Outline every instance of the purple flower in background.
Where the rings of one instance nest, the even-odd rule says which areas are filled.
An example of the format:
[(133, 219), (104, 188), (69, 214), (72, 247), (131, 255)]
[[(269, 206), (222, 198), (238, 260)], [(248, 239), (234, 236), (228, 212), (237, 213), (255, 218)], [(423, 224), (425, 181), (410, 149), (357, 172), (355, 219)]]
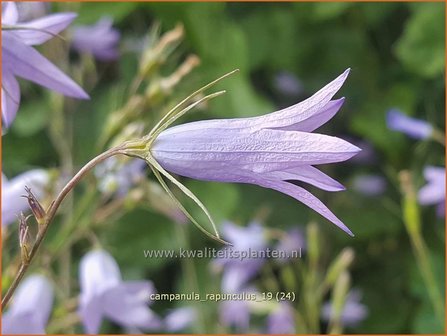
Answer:
[(133, 159), (127, 162), (121, 162), (116, 157), (112, 157), (95, 167), (95, 174), (99, 181), (99, 189), (102, 193), (110, 195), (116, 193), (118, 197), (122, 197), (126, 195), (130, 189), (145, 177), (145, 169), (147, 166), (144, 161), (137, 159)]
[[(233, 244), (233, 248), (226, 247), (228, 258), (219, 258), (214, 260), (214, 266), (223, 267), (222, 284), (222, 291), (229, 293), (237, 292), (242, 289), (251, 278), (255, 276), (266, 260), (259, 258), (253, 258), (249, 257), (250, 250), (255, 251), (263, 250), (266, 246), (266, 240), (264, 230), (259, 223), (254, 222), (246, 227), (240, 227), (230, 222), (225, 222), (222, 227), (222, 233), (223, 237)], [(230, 251), (231, 249), (234, 256), (246, 254), (245, 258), (230, 258)]]
[(73, 28), (72, 45), (74, 49), (81, 53), (87, 53), (92, 55), (99, 60), (107, 61), (117, 59), (119, 55), (117, 47), (120, 37), (120, 32), (112, 27), (113, 22), (111, 18), (105, 17), (96, 22), (96, 24), (88, 26), (78, 26)]
[(446, 176), (445, 167), (441, 167), (427, 166), (424, 170), (423, 174), (428, 183), (423, 187), (419, 190), (418, 197), (420, 204), (425, 205), (437, 204), (437, 213), (439, 217), (445, 216), (445, 198)]
[(21, 1), (16, 3), (18, 10), (19, 14), (18, 21), (25, 21), (38, 18), (45, 15), (49, 12), (50, 8), (50, 4), (45, 2), (37, 1)]
[[(351, 327), (355, 327), (368, 316), (368, 309), (364, 304), (360, 303), (361, 297), (361, 293), (357, 290), (353, 290), (347, 294), (346, 301), (341, 314), (341, 320), (344, 326)], [(323, 305), (322, 310), (322, 317), (325, 321), (329, 321), (333, 313), (333, 308), (331, 303), (328, 302)]]
[(116, 262), (110, 254), (102, 250), (95, 250), (88, 253), (81, 259), (80, 266), (80, 285), (81, 289), (79, 314), (84, 325), (87, 333), (94, 334), (98, 333), (101, 325), (102, 318), (106, 317), (125, 328), (130, 328), (131, 330), (142, 329), (161, 329), (161, 322), (157, 316), (148, 308), (150, 294), (156, 292), (150, 281), (129, 281), (123, 282), (119, 268)]
[(406, 115), (397, 109), (392, 109), (388, 111), (386, 118), (388, 128), (392, 130), (397, 131), (404, 133), (410, 137), (416, 139), (427, 139), (432, 135), (433, 129), (432, 125), (422, 120), (412, 118)]
[(11, 2), (2, 3), (2, 116), (5, 127), (9, 127), (15, 118), (20, 102), (20, 87), (15, 77), (23, 78), (68, 96), (87, 100), (89, 96), (77, 84), (31, 46), (44, 43), (66, 28), (77, 15), (73, 13), (62, 13), (49, 15), (29, 22), (18, 22), (19, 14), (15, 3)]
[(294, 314), (293, 310), (291, 306), (288, 302), (283, 301), (278, 304), (275, 308), (273, 312), (268, 315), (267, 320), (267, 329), (269, 334), (295, 334), (295, 327)]
[(307, 100), (282, 110), (259, 117), (198, 121), (177, 126), (164, 130), (155, 140), (151, 149), (151, 155), (162, 168), (179, 175), (201, 180), (255, 184), (287, 194), (313, 209), (352, 236), (352, 233), (320, 200), (303, 188), (288, 181), (296, 180), (308, 183), (326, 191), (336, 191), (345, 190), (342, 185), (313, 166), (314, 165), (346, 161), (361, 150), (357, 147), (337, 137), (310, 133), (332, 118), (342, 106), (344, 99), (330, 100), (342, 85), (349, 73), (349, 69)]
[(53, 301), (53, 287), (47, 278), (42, 275), (31, 275), (24, 280), (19, 286), (14, 296), (9, 310), (3, 314), (2, 321), (2, 334), (44, 334), (47, 323), (52, 309)]
[[(279, 241), (276, 247), (276, 250), (284, 252), (287, 256), (292, 256), (295, 254), (301, 256), (302, 251), (306, 249), (306, 242), (304, 234), (300, 228), (295, 228), (290, 230), (286, 233), (284, 235)], [(293, 261), (293, 259), (283, 258), (278, 260), (281, 262)]]
[(25, 212), (29, 211), (29, 207), (28, 200), (24, 197), (21, 196), (25, 194), (25, 186), (29, 186), (37, 199), (41, 199), (44, 195), (45, 188), (49, 185), (50, 177), (48, 171), (41, 169), (34, 169), (21, 174), (8, 181), (4, 175), (2, 177), (2, 225), (9, 225), (17, 220), (17, 215), (21, 212)]
[(197, 319), (197, 311), (192, 307), (183, 307), (172, 310), (165, 318), (164, 321), (166, 331), (171, 332), (177, 332), (185, 329), (190, 327)]
[(352, 188), (356, 191), (364, 195), (369, 196), (377, 196), (383, 194), (386, 188), (386, 181), (382, 176), (378, 175), (360, 175), (355, 177), (353, 183)]
[(243, 333), (249, 331), (250, 317), (250, 312), (249, 301), (245, 300), (230, 300), (224, 301), (219, 305), (219, 319), (222, 324), (226, 327), (235, 327), (237, 331)]

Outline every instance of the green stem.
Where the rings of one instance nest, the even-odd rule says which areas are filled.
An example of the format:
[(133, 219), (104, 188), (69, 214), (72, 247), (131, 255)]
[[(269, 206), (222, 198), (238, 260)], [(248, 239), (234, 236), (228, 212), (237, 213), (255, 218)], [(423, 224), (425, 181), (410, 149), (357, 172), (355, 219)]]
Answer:
[[(181, 264), (183, 272), (186, 276), (186, 280), (187, 286), (189, 290), (195, 292), (199, 292), (199, 286), (196, 272), (194, 264), (190, 258), (181, 258)], [(186, 227), (181, 224), (176, 224), (176, 229), (175, 229), (179, 246), (184, 246), (185, 250), (190, 248), (189, 241), (187, 234)], [(198, 315), (198, 320), (196, 326), (195, 324), (196, 333), (204, 333), (206, 329), (206, 321), (205, 316), (204, 305), (199, 305), (200, 312)]]

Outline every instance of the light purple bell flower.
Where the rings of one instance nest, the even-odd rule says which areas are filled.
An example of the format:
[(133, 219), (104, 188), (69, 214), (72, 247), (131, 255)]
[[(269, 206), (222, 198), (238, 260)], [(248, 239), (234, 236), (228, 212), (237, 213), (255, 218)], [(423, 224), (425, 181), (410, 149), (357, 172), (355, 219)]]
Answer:
[(4, 313), (2, 317), (2, 334), (44, 334), (47, 323), (53, 306), (53, 287), (49, 280), (44, 275), (31, 275), (24, 280), (19, 286), (12, 300), (9, 310)]
[(437, 213), (439, 217), (445, 217), (445, 200), (446, 176), (445, 167), (426, 166), (423, 172), (424, 176), (428, 183), (418, 191), (418, 199), (420, 204), (424, 205), (428, 205), (437, 204)]
[(384, 193), (386, 189), (386, 181), (383, 176), (377, 175), (360, 175), (355, 177), (353, 181), (352, 188), (356, 191), (366, 196), (376, 196), (380, 195)]
[(189, 328), (197, 319), (197, 312), (195, 308), (191, 307), (183, 307), (181, 308), (177, 308), (169, 312), (169, 314), (165, 317), (164, 322), (165, 327), (166, 331), (171, 332), (177, 332)]
[(399, 109), (392, 109), (388, 111), (386, 118), (388, 128), (392, 130), (401, 132), (412, 138), (417, 139), (426, 139), (430, 137), (433, 132), (433, 128), (430, 124), (425, 121), (410, 117), (401, 112)]
[(295, 334), (295, 325), (293, 308), (291, 307), (290, 303), (284, 301), (279, 303), (272, 313), (269, 314), (267, 318), (267, 330), (269, 334)]
[(245, 300), (230, 300), (226, 301), (222, 301), (219, 306), (219, 320), (223, 326), (227, 327), (234, 327), (237, 332), (243, 333), (248, 332), (250, 324), (250, 310), (249, 301)]
[[(232, 293), (240, 291), (246, 285), (248, 281), (256, 275), (266, 260), (259, 258), (231, 258), (228, 252), (228, 258), (218, 258), (213, 261), (213, 266), (224, 268), (221, 282), (222, 290), (227, 293)], [(258, 222), (253, 222), (246, 227), (241, 227), (229, 222), (225, 222), (222, 226), (222, 236), (234, 246), (224, 248), (228, 250), (234, 250), (233, 255), (245, 253), (249, 253), (250, 250), (255, 251), (263, 250), (267, 247), (267, 243), (263, 227)]]
[(117, 48), (118, 43), (120, 39), (120, 32), (112, 27), (113, 22), (111, 18), (107, 17), (103, 17), (93, 25), (87, 26), (77, 26), (73, 28), (72, 43), (72, 47), (80, 53), (86, 53), (90, 54), (99, 60), (108, 61), (117, 59), (119, 55)]
[(320, 134), (310, 133), (332, 118), (343, 104), (345, 98), (330, 100), (341, 87), (349, 73), (349, 69), (305, 101), (279, 111), (258, 117), (199, 121), (180, 125), (164, 130), (155, 140), (151, 149), (151, 156), (166, 170), (179, 175), (201, 180), (237, 183), (249, 183), (276, 190), (289, 195), (313, 209), (352, 236), (352, 233), (321, 201), (305, 189), (288, 181), (295, 180), (305, 182), (327, 191), (336, 191), (345, 190), (342, 185), (319, 170), (314, 165), (345, 161), (359, 152), (359, 148), (339, 138)]
[(44, 43), (66, 28), (76, 17), (76, 13), (63, 13), (53, 14), (27, 22), (18, 22), (19, 15), (16, 4), (12, 2), (4, 2), (2, 6), (2, 116), (4, 126), (9, 127), (15, 118), (20, 102), (20, 88), (16, 76), (25, 79), (68, 96), (81, 99), (88, 99), (89, 97), (83, 89), (31, 46)]
[[(355, 327), (359, 325), (368, 315), (368, 308), (364, 304), (360, 303), (361, 297), (361, 293), (357, 290), (353, 290), (348, 293), (345, 304), (342, 311), (341, 316), (341, 320), (344, 326), (349, 327)], [(329, 321), (333, 313), (332, 303), (328, 302), (323, 305), (322, 310), (322, 317), (324, 321)]]
[(45, 188), (49, 185), (50, 177), (48, 171), (41, 169), (35, 169), (23, 173), (15, 177), (8, 181), (4, 175), (2, 177), (2, 226), (8, 225), (15, 222), (17, 220), (17, 216), (22, 212), (29, 212), (29, 207), (28, 200), (21, 195), (25, 195), (25, 186), (28, 186), (33, 192), (37, 199), (41, 199), (45, 193)]
[(155, 292), (155, 288), (150, 281), (123, 281), (121, 275), (118, 265), (111, 255), (105, 251), (101, 250), (95, 250), (88, 253), (81, 259), (80, 266), (80, 285), (81, 289), (79, 313), (86, 332), (92, 334), (98, 333), (100, 328), (102, 319), (107, 318), (121, 326), (132, 330), (147, 329), (161, 329), (161, 320), (147, 307), (150, 302), (150, 294)]

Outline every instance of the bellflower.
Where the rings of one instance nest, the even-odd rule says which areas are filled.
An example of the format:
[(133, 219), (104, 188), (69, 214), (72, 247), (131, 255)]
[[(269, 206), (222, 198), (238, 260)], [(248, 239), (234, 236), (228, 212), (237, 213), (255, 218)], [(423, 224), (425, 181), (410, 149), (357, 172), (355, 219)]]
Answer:
[(172, 310), (165, 318), (164, 321), (166, 331), (171, 332), (177, 332), (185, 329), (190, 327), (197, 319), (197, 311), (192, 307), (183, 307)]
[(164, 175), (168, 175), (167, 171), (183, 176), (201, 180), (236, 183), (249, 183), (276, 190), (295, 198), (316, 211), (352, 236), (352, 233), (319, 199), (303, 188), (289, 181), (302, 181), (327, 191), (336, 191), (345, 190), (342, 185), (319, 170), (314, 165), (345, 161), (359, 152), (359, 148), (339, 138), (320, 134), (310, 133), (332, 118), (342, 106), (344, 99), (330, 100), (341, 87), (349, 73), (349, 69), (305, 101), (279, 111), (259, 117), (198, 121), (164, 129), (153, 142), (146, 160)]
[(80, 266), (80, 285), (81, 289), (79, 314), (84, 325), (87, 333), (94, 334), (98, 333), (101, 325), (102, 318), (106, 317), (125, 328), (136, 329), (159, 329), (161, 326), (161, 322), (157, 316), (147, 307), (149, 300), (150, 294), (156, 292), (150, 281), (122, 281), (120, 270), (116, 262), (110, 254), (102, 250), (95, 250), (88, 253), (81, 259)]
[[(355, 327), (368, 316), (368, 309), (364, 304), (360, 303), (361, 295), (358, 290), (353, 290), (347, 294), (346, 301), (341, 314), (341, 320), (343, 324), (348, 327)], [(322, 310), (322, 316), (325, 321), (329, 321), (333, 312), (333, 308), (331, 303), (328, 302), (323, 305)]]
[(295, 334), (295, 325), (293, 308), (291, 307), (290, 303), (283, 301), (278, 304), (275, 308), (274, 311), (269, 314), (267, 318), (267, 329), (269, 334)]
[(95, 24), (90, 26), (78, 26), (73, 28), (72, 47), (81, 53), (87, 53), (92, 55), (99, 60), (108, 61), (117, 59), (119, 55), (117, 47), (120, 37), (119, 31), (111, 27), (113, 23), (112, 18), (104, 17)]
[[(224, 292), (231, 293), (239, 291), (246, 285), (248, 280), (255, 276), (266, 260), (259, 258), (251, 258), (249, 257), (244, 259), (227, 257), (229, 258), (219, 258), (214, 260), (214, 265), (223, 267), (222, 284), (222, 289)], [(263, 227), (258, 223), (254, 222), (244, 228), (236, 225), (230, 222), (225, 222), (222, 227), (222, 236), (234, 245), (231, 248), (233, 252), (242, 255), (242, 253), (248, 253), (251, 251), (259, 251), (265, 249), (267, 245)]]
[(229, 300), (227, 301), (223, 301), (219, 306), (219, 319), (222, 324), (226, 327), (235, 327), (237, 331), (243, 333), (248, 332), (249, 328), (250, 320), (250, 309), (249, 302), (245, 300)]
[(42, 275), (31, 275), (24, 280), (19, 286), (8, 311), (2, 315), (2, 334), (44, 334), (45, 330), (51, 311), (53, 303), (53, 287), (47, 278)]
[(446, 193), (445, 195), (446, 175), (445, 168), (441, 167), (427, 166), (424, 170), (424, 176), (428, 183), (423, 187), (419, 191), (418, 195), (419, 203), (423, 205), (437, 204), (437, 213), (439, 217), (445, 216), (445, 201)]
[(427, 139), (432, 135), (433, 129), (432, 125), (422, 120), (410, 117), (406, 115), (397, 109), (392, 109), (388, 111), (386, 118), (388, 128), (392, 130), (401, 132), (407, 135), (412, 138), (417, 139)]
[(31, 46), (44, 43), (66, 28), (77, 15), (73, 13), (62, 13), (49, 15), (27, 22), (18, 22), (19, 14), (15, 2), (7, 2), (2, 4), (2, 116), (5, 127), (9, 127), (16, 116), (20, 101), (20, 88), (16, 77), (20, 77), (68, 96), (81, 99), (87, 99), (90, 97), (77, 84)]
[(2, 225), (8, 225), (16, 221), (17, 217), (16, 216), (21, 212), (27, 212), (29, 209), (28, 199), (22, 197), (25, 193), (25, 186), (29, 187), (38, 199), (41, 199), (44, 195), (45, 187), (49, 185), (50, 177), (48, 171), (41, 169), (34, 169), (21, 174), (7, 181), (5, 177), (2, 178)]

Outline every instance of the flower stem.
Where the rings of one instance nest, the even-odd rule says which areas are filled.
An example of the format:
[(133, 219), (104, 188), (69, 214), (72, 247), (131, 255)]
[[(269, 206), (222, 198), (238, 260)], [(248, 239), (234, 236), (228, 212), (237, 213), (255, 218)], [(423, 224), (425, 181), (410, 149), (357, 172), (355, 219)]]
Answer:
[(118, 154), (124, 154), (123, 150), (127, 147), (123, 144), (110, 149), (102, 153), (94, 158), (85, 165), (81, 169), (64, 187), (57, 196), (54, 201), (52, 201), (47, 211), (45, 221), (37, 235), (36, 240), (32, 248), (27, 262), (22, 261), (11, 285), (2, 300), (2, 310), (5, 308), (25, 274), (33, 260), (46, 234), (49, 227), (53, 220), (60, 205), (67, 195), (87, 173), (97, 165), (108, 158)]

